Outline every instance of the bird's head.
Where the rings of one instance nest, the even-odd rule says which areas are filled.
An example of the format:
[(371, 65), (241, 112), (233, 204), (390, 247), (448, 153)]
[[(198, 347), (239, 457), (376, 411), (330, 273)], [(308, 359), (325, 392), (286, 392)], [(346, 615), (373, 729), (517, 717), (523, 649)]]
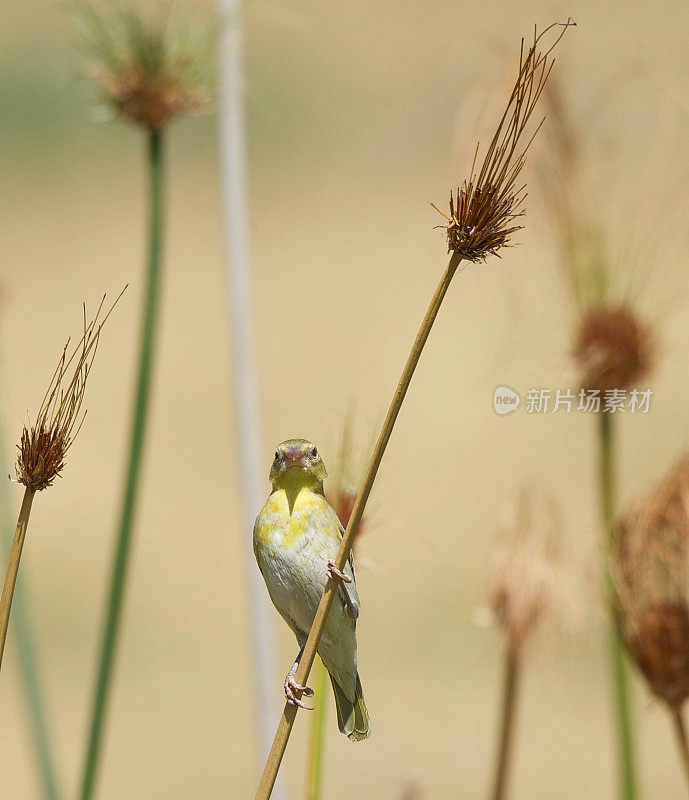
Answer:
[(327, 471), (316, 446), (311, 442), (305, 439), (288, 439), (277, 446), (269, 477), (271, 482), (275, 488), (281, 488), (288, 484), (308, 486), (322, 491), (323, 482), (327, 475)]

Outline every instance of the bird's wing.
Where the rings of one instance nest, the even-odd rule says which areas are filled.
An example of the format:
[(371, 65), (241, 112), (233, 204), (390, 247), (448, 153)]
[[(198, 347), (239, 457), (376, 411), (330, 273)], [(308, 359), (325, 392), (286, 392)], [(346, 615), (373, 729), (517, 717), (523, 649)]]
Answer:
[[(356, 579), (355, 572), (353, 551), (350, 550), (347, 562), (345, 565), (343, 572), (351, 578), (352, 582), (347, 585), (347, 590), (349, 597), (358, 617), (360, 610), (360, 602), (356, 586)], [(340, 540), (343, 538), (345, 530), (338, 518), (338, 524)], [(341, 589), (339, 593), (342, 601), (347, 606)]]
[[(355, 580), (355, 569), (354, 564), (353, 551), (350, 549), (346, 567), (345, 565), (345, 574), (347, 571), (347, 566), (348, 565), (351, 572), (351, 577)], [(344, 527), (338, 518), (338, 525), (340, 542), (344, 536), (345, 532)]]
[(264, 578), (265, 579), (261, 562), (261, 557), (257, 534), (261, 524), (261, 514), (259, 514), (256, 519), (254, 524), (252, 536), (253, 548), (254, 554), (260, 571)]

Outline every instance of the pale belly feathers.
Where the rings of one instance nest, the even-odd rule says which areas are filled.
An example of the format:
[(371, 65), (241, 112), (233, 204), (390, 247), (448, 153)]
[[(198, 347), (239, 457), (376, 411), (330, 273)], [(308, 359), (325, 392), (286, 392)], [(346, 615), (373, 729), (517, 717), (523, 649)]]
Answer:
[[(303, 646), (327, 581), (327, 561), (335, 559), (341, 538), (339, 519), (322, 495), (303, 489), (297, 495), (291, 510), (285, 490), (278, 490), (271, 494), (255, 523), (253, 544), (258, 564), (266, 583), (272, 602), (296, 635), (299, 645)], [(338, 595), (334, 601), (329, 614), (319, 649), (319, 653), (329, 671), (348, 694), (356, 678), (356, 653), (355, 622), (348, 614)], [(359, 605), (354, 582), (347, 585), (354, 602)], [(344, 573), (353, 578), (351, 567), (347, 563)]]

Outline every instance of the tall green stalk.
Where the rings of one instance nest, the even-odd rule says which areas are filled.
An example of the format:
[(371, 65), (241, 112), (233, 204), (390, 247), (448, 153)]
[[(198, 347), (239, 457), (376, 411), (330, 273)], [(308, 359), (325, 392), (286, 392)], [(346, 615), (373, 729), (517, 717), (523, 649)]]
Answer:
[[(635, 760), (635, 747), (628, 671), (624, 654), (624, 645), (621, 639), (616, 616), (616, 596), (609, 573), (606, 567), (606, 577), (609, 602), (611, 606), (612, 618), (609, 631), (609, 640), (613, 689), (616, 714), (619, 786), (621, 800), (638, 800), (638, 784)], [(606, 553), (614, 546), (613, 526), (615, 514), (615, 488), (616, 484), (615, 469), (615, 442), (614, 419), (611, 413), (598, 413), (600, 503), (602, 523), (607, 534)]]
[(96, 686), (93, 699), (90, 729), (84, 764), (80, 796), (81, 800), (92, 800), (101, 750), (102, 735), (107, 708), (124, 594), (139, 484), (140, 470), (146, 430), (161, 287), (161, 257), (162, 253), (164, 173), (163, 132), (149, 131), (149, 235), (148, 270), (140, 335), (140, 350), (138, 372), (130, 436), (129, 459), (119, 521)]
[(328, 673), (319, 657), (315, 666), (314, 675), (314, 711), (312, 715), (307, 772), (306, 800), (320, 800), (322, 795), (322, 785), (325, 723), (328, 692)]
[(13, 629), (17, 642), (17, 650), (27, 706), (33, 743), (44, 800), (60, 800), (60, 793), (47, 722), (43, 683), (39, 669), (34, 643), (35, 637), (28, 611), (25, 593), (20, 582), (15, 589), (13, 616)]

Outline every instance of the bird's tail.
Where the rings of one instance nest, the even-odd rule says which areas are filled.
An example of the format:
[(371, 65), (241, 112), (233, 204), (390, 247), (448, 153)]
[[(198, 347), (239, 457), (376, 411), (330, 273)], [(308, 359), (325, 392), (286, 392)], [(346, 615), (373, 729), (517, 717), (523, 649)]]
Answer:
[(354, 701), (349, 700), (334, 678), (330, 674), (336, 705), (339, 730), (343, 733), (352, 741), (360, 741), (369, 737), (371, 733), (371, 726), (359, 677), (357, 673)]

